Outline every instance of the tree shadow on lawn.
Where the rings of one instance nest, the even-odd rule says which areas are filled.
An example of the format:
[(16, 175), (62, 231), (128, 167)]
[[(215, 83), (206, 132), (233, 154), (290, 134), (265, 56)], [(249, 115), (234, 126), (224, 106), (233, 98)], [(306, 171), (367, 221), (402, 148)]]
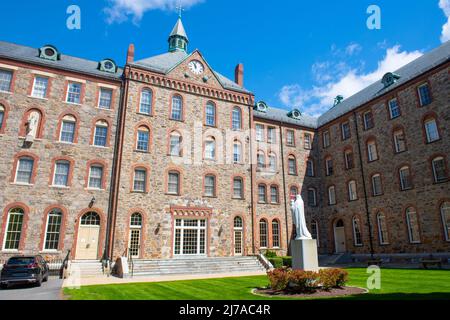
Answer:
[(344, 300), (357, 301), (380, 300), (388, 301), (409, 300), (414, 300), (418, 301), (429, 300), (443, 300), (450, 301), (450, 293), (448, 292), (419, 293), (382, 293), (378, 294), (373, 292), (371, 293), (355, 296), (351, 296), (340, 298), (332, 298), (327, 300)]

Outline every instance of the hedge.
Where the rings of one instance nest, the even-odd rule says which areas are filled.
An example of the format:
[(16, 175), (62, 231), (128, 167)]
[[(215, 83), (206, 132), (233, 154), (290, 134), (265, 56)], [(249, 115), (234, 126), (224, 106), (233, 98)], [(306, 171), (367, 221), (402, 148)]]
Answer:
[(280, 257), (275, 257), (273, 258), (268, 258), (268, 261), (272, 264), (274, 268), (282, 268), (283, 266), (283, 259)]

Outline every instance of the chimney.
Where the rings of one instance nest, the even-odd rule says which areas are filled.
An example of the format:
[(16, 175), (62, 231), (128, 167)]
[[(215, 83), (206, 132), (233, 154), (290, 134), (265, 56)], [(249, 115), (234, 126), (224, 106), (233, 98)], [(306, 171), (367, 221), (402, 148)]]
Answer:
[(127, 64), (132, 63), (134, 60), (134, 50), (135, 52), (134, 44), (130, 44), (128, 49), (127, 56)]
[(237, 65), (235, 69), (235, 83), (242, 87), (244, 86), (244, 65), (241, 63)]

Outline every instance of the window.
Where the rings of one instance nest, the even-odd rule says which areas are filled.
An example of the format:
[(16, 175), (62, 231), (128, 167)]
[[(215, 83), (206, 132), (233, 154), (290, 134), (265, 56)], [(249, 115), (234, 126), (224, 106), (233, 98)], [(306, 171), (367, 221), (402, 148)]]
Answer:
[(174, 256), (184, 256), (206, 255), (207, 241), (206, 239), (207, 235), (207, 228), (205, 219), (176, 219), (174, 229), (175, 236), (174, 243)]
[(437, 183), (444, 182), (448, 180), (446, 167), (445, 158), (443, 157), (437, 157), (432, 160), (432, 165), (434, 180)]
[(368, 161), (371, 162), (378, 160), (378, 155), (376, 143), (373, 139), (372, 141), (368, 141), (367, 143)]
[(2, 105), (0, 105), (0, 132), (3, 129), (4, 125), (5, 111), (5, 107)]
[(256, 127), (256, 141), (261, 142), (265, 141), (264, 140), (264, 126), (259, 124), (256, 124), (255, 129)]
[(24, 210), (20, 208), (14, 208), (9, 211), (8, 216), (7, 226), (5, 238), (3, 246), (3, 250), (19, 250), (20, 246), (20, 242), (22, 234), (23, 223), (24, 217)]
[(88, 188), (93, 189), (102, 189), (103, 185), (103, 166), (97, 165), (92, 165), (90, 168)]
[(263, 184), (259, 184), (258, 187), (258, 202), (261, 203), (267, 203), (266, 192), (266, 186)]
[(241, 109), (238, 107), (234, 107), (232, 113), (232, 129), (235, 130), (240, 130), (242, 127), (242, 116)]
[(432, 102), (432, 99), (430, 89), (428, 84), (424, 84), (418, 87), (418, 92), (420, 103), (420, 104), (422, 107), (428, 105)]
[(130, 224), (129, 247), (129, 254), (134, 258), (138, 258), (140, 254), (141, 238), (141, 232), (143, 223), (143, 219), (141, 214), (139, 213), (133, 213), (130, 219)]
[(174, 95), (172, 99), (171, 119), (174, 120), (178, 121), (182, 121), (183, 117), (183, 101), (181, 96), (177, 95)]
[(394, 119), (399, 117), (400, 115), (400, 110), (397, 98), (393, 98), (395, 99), (392, 99), (388, 102), (389, 108), (390, 119)]
[(172, 132), (170, 135), (170, 139), (169, 154), (172, 156), (180, 157), (182, 155), (181, 148), (182, 136), (177, 132)]
[(394, 143), (395, 151), (396, 153), (400, 153), (406, 151), (407, 148), (406, 143), (405, 135), (403, 130), (401, 129), (394, 131)]
[(17, 183), (26, 184), (31, 184), (32, 180), (32, 176), (34, 164), (34, 160), (31, 158), (25, 157), (23, 157), (18, 160), (16, 178), (15, 182)]
[(11, 90), (11, 86), (12, 78), (13, 74), (12, 71), (4, 70), (0, 69), (0, 91), (6, 92), (10, 92)]
[(308, 191), (308, 205), (311, 207), (315, 207), (317, 205), (316, 194), (316, 189), (312, 188), (309, 188)]
[(374, 122), (373, 115), (371, 111), (369, 111), (365, 113), (364, 112), (363, 117), (364, 129), (367, 130), (368, 130), (374, 127)]
[(153, 95), (152, 91), (148, 89), (144, 89), (141, 93), (139, 108), (139, 113), (150, 115), (152, 114), (152, 109)]
[(240, 142), (236, 141), (235, 140), (233, 147), (233, 161), (236, 165), (237, 164), (242, 162), (242, 147)]
[(32, 95), (33, 97), (42, 98), (46, 98), (47, 94), (48, 84), (48, 78), (37, 76), (36, 76), (34, 80), (34, 83), (32, 91)]
[(271, 199), (270, 200), (272, 204), (278, 204), (279, 202), (279, 196), (278, 187), (274, 185), (273, 184), (270, 188), (270, 195)]
[(279, 248), (280, 246), (280, 224), (278, 220), (273, 220), (272, 223), (272, 246), (275, 248)]
[(106, 147), (107, 145), (108, 128), (108, 124), (105, 120), (101, 120), (96, 122), (95, 128), (94, 139), (94, 146), (102, 147)]
[(430, 118), (425, 121), (424, 124), (426, 134), (427, 142), (430, 143), (434, 142), (440, 139), (440, 137), (436, 121), (434, 118)]
[(372, 176), (372, 192), (373, 196), (378, 196), (382, 195), (383, 192), (382, 187), (382, 183), (381, 176), (380, 174), (376, 174)]
[(63, 187), (67, 187), (68, 185), (70, 167), (70, 163), (67, 161), (56, 161), (54, 169), (53, 186)]
[(328, 189), (328, 201), (329, 205), (335, 205), (336, 203), (336, 197), (335, 186), (330, 186)]
[(180, 194), (180, 173), (176, 171), (170, 171), (168, 174), (168, 192), (169, 194), (178, 195)]
[(399, 174), (401, 190), (408, 190), (412, 189), (412, 185), (410, 168), (406, 166), (404, 167), (403, 167), (399, 170)]
[(61, 227), (62, 221), (62, 213), (59, 209), (55, 209), (50, 211), (47, 218), (46, 232), (45, 236), (44, 251), (57, 251), (59, 247)]
[(444, 202), (441, 206), (440, 210), (441, 212), (442, 220), (444, 228), (445, 237), (446, 241), (450, 242), (450, 202)]
[(297, 171), (296, 158), (294, 156), (290, 156), (288, 159), (288, 171), (289, 175), (297, 175)]
[(416, 210), (412, 207), (406, 209), (406, 219), (408, 231), (409, 241), (412, 244), (419, 243), (421, 242), (420, 237), (419, 225)]
[(134, 170), (133, 190), (133, 191), (138, 192), (147, 192), (146, 188), (147, 176), (147, 170), (140, 168)]
[(206, 106), (205, 113), (205, 124), (208, 126), (215, 126), (216, 124), (216, 109), (215, 105), (211, 102), (208, 102)]
[(323, 137), (323, 148), (327, 148), (330, 147), (330, 132), (328, 131), (324, 131), (323, 134), (322, 139)]
[(244, 198), (243, 191), (243, 179), (239, 177), (235, 177), (233, 180), (233, 198), (239, 199), (243, 199)]
[(272, 172), (276, 172), (277, 170), (277, 158), (275, 154), (271, 153), (269, 155), (269, 170)]
[(60, 142), (69, 143), (75, 143), (76, 118), (70, 115), (67, 115), (63, 117), (61, 125), (60, 136)]
[(356, 183), (357, 182), (353, 180), (348, 183), (348, 187), (349, 199), (350, 201), (354, 201), (358, 199)]
[(325, 159), (325, 164), (326, 176), (330, 176), (333, 175), (334, 170), (333, 169), (333, 161), (331, 157), (329, 157)]
[(304, 136), (304, 149), (310, 150), (312, 147), (311, 142), (312, 138), (311, 134), (307, 133), (305, 133)]
[(353, 152), (350, 150), (346, 150), (344, 153), (345, 166), (347, 170), (353, 169), (354, 167)]
[(265, 219), (261, 219), (259, 224), (260, 238), (260, 247), (263, 248), (267, 248), (268, 246), (268, 227), (267, 222)]
[(268, 127), (267, 132), (267, 139), (268, 143), (275, 144), (276, 142), (276, 128), (274, 127)]
[(314, 165), (314, 164), (313, 160), (307, 160), (306, 165), (306, 175), (309, 177), (313, 177), (315, 176)]
[(287, 138), (286, 142), (288, 146), (295, 146), (295, 131), (293, 130), (287, 130), (286, 133), (286, 140)]
[(139, 151), (144, 152), (148, 152), (149, 150), (150, 131), (149, 131), (148, 127), (142, 126), (140, 128), (139, 126), (137, 133), (136, 146), (136, 150)]
[(99, 101), (99, 108), (103, 109), (107, 109), (107, 110), (111, 109), (112, 102), (113, 90), (111, 89), (104, 88), (100, 88)]
[(354, 243), (355, 246), (361, 246), (363, 245), (361, 231), (359, 218), (355, 217), (352, 220), (353, 229)]
[(290, 196), (291, 200), (295, 200), (296, 198), (299, 193), (298, 188), (296, 186), (292, 186), (290, 189)]
[(342, 139), (345, 140), (349, 139), (351, 137), (350, 124), (349, 122), (346, 122), (341, 125), (342, 137)]
[(216, 195), (216, 177), (213, 175), (206, 175), (204, 184), (205, 184), (204, 188), (205, 196), (210, 197), (215, 197)]
[(379, 241), (381, 245), (384, 245), (389, 244), (388, 235), (387, 225), (386, 218), (384, 214), (380, 212), (380, 213), (377, 214), (377, 221), (378, 227)]
[(70, 103), (79, 104), (81, 103), (81, 98), (82, 84), (78, 83), (70, 82), (68, 85), (67, 95), (66, 102)]
[(100, 216), (95, 212), (88, 212), (82, 216), (80, 224), (86, 226), (90, 225), (91, 226), (100, 226), (101, 222), (100, 220)]
[(265, 160), (265, 156), (263, 152), (258, 152), (257, 157), (257, 168), (261, 170), (265, 168), (266, 166)]
[(316, 220), (312, 220), (311, 225), (311, 232), (312, 238), (316, 240), (317, 242), (317, 246), (320, 247), (319, 240), (319, 231), (318, 224)]
[(208, 137), (205, 143), (205, 159), (210, 160), (215, 160), (216, 158), (216, 148), (215, 139), (212, 137)]

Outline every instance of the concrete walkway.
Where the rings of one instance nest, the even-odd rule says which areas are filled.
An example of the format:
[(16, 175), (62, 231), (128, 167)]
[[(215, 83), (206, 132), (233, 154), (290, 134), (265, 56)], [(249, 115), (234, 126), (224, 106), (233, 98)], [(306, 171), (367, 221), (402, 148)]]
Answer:
[[(5, 289), (0, 290), (0, 300), (62, 300), (61, 287), (64, 281), (57, 279), (49, 279), (49, 281), (42, 283), (42, 287), (36, 287), (29, 285), (18, 285)], [(20, 309), (16, 311), (20, 313)]]
[(138, 283), (161, 282), (175, 281), (184, 280), (199, 280), (204, 279), (225, 278), (236, 277), (255, 276), (266, 275), (266, 272), (260, 271), (262, 272), (255, 272), (227, 273), (214, 274), (198, 275), (173, 275), (153, 277), (148, 277), (138, 276), (131, 278), (123, 278), (123, 279), (111, 276), (97, 277), (90, 277), (75, 279), (72, 277), (70, 277), (64, 281), (63, 286), (68, 288), (81, 286), (104, 285), (115, 284)]

